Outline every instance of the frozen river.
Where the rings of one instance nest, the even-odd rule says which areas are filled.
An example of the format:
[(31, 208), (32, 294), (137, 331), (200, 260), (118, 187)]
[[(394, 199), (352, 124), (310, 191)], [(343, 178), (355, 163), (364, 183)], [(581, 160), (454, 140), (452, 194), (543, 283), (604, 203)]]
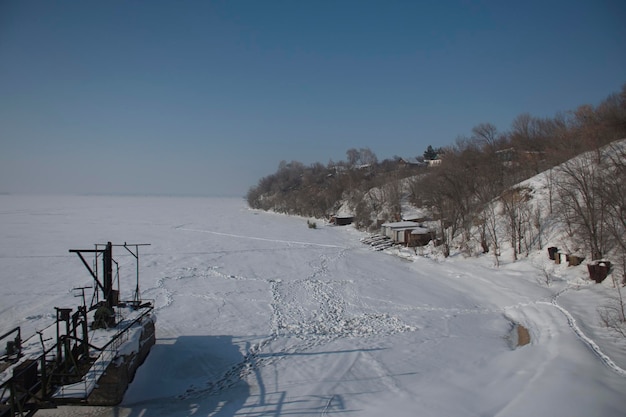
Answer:
[[(118, 407), (65, 408), (38, 412), (42, 416), (354, 416), (529, 416), (623, 416), (626, 405), (625, 351), (623, 338), (612, 338), (598, 326), (594, 304), (606, 289), (571, 281), (566, 270), (556, 269), (553, 286), (542, 285), (539, 258), (493, 268), (488, 258), (439, 260), (414, 257), (410, 262), (372, 250), (358, 241), (364, 235), (350, 227), (330, 227), (319, 221), (316, 229), (307, 228), (307, 219), (249, 210), (240, 199), (128, 197), (24, 196), (0, 195), (0, 334), (19, 324), (28, 335), (52, 322), (54, 307), (78, 305), (73, 288), (92, 283), (80, 260), (67, 250), (92, 247), (93, 243), (151, 243), (141, 249), (141, 287), (143, 298), (154, 300), (157, 319), (157, 342)], [(125, 273), (134, 278), (134, 259), (118, 254), (122, 291), (131, 292), (135, 282), (124, 282)], [(511, 336), (514, 321), (530, 329), (531, 344), (516, 349)]]

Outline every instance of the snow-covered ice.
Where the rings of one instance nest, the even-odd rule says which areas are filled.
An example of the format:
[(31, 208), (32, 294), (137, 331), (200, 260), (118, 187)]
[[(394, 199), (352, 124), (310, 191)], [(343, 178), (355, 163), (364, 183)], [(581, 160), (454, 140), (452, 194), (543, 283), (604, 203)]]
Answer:
[[(316, 229), (307, 228), (306, 219), (250, 210), (240, 199), (76, 196), (35, 196), (1, 195), (0, 200), (0, 334), (20, 324), (24, 337), (52, 323), (54, 308), (79, 305), (72, 289), (92, 283), (81, 262), (67, 249), (91, 247), (94, 243), (152, 243), (142, 248), (140, 276), (143, 299), (154, 299), (157, 319), (157, 342), (118, 407), (66, 407), (38, 412), (42, 416), (323, 416), (342, 415), (365, 416), (623, 416), (626, 411), (626, 341), (601, 326), (597, 310), (614, 292), (607, 281), (599, 286), (584, 278), (584, 266), (570, 268), (548, 262), (546, 253), (533, 253), (530, 258), (494, 268), (492, 257), (439, 259), (375, 252), (358, 240), (364, 235), (350, 227), (325, 226), (318, 220)], [(512, 339), (514, 322), (528, 328), (532, 343), (516, 349)], [(134, 276), (134, 258), (117, 253), (122, 275)], [(553, 278), (550, 287), (541, 281), (547, 271)], [(122, 288), (130, 298), (135, 281)]]

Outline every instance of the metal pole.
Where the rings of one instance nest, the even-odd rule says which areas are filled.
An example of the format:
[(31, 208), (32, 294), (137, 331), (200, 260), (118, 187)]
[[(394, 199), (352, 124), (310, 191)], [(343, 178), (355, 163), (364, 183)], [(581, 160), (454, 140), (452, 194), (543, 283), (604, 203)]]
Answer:
[(111, 308), (113, 307), (112, 290), (113, 286), (112, 255), (112, 243), (108, 242), (105, 249), (104, 254), (103, 262), (104, 274), (104, 294), (106, 301), (107, 307)]
[(136, 260), (136, 287), (134, 300), (137, 306), (139, 305), (140, 298), (139, 287), (139, 260), (138, 245), (136, 245), (136, 255), (137, 253)]

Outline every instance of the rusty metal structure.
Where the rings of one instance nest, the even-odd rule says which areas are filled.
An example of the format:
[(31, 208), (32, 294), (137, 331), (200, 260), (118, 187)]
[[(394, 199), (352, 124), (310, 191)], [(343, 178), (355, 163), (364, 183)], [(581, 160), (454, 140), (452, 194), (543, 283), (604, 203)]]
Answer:
[[(52, 407), (58, 404), (92, 404), (111, 405), (119, 402), (129, 382), (128, 378), (115, 386), (114, 393), (105, 392), (98, 384), (101, 377), (112, 367), (126, 366), (120, 348), (126, 343), (136, 343), (138, 360), (131, 360), (133, 369), (125, 369), (125, 375), (134, 376), (134, 372), (148, 353), (155, 340), (152, 302), (141, 300), (139, 288), (139, 248), (149, 244), (96, 244), (94, 249), (71, 249), (69, 253), (76, 253), (93, 278), (91, 302), (87, 306), (85, 293), (90, 287), (75, 288), (82, 295), (82, 304), (75, 309), (55, 306), (56, 316), (55, 322), (29, 339), (23, 340), (20, 328), (16, 328), (0, 336), (0, 417), (33, 416), (38, 409)], [(120, 299), (119, 276), (119, 265), (113, 257), (113, 247), (121, 247), (134, 257), (136, 265), (134, 288), (132, 298), (124, 302)], [(87, 254), (94, 256), (91, 265), (86, 258)], [(114, 265), (118, 271), (114, 275)]]

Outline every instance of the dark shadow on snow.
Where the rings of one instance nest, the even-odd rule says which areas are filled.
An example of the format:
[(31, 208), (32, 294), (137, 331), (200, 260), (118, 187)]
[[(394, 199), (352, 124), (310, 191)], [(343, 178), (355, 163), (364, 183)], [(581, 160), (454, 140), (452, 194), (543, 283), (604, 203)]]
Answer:
[(287, 400), (287, 393), (283, 391), (269, 391), (262, 380), (261, 368), (269, 362), (289, 356), (338, 354), (359, 351), (368, 351), (374, 349), (362, 349), (339, 351), (287, 353), (283, 352), (255, 353), (253, 348), (246, 341), (244, 354), (233, 336), (181, 336), (173, 339), (158, 339), (145, 362), (139, 369), (120, 406), (114, 408), (114, 415), (135, 417), (156, 416), (189, 416), (193, 415), (230, 417), (238, 415), (255, 416), (305, 415), (319, 415), (325, 413), (355, 413), (356, 410), (346, 410), (341, 395), (332, 395), (327, 398), (315, 397)]

